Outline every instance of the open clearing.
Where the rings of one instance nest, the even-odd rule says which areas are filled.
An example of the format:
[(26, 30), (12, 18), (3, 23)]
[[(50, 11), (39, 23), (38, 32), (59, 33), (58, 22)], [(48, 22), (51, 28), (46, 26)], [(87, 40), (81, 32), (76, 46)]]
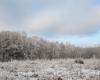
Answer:
[(100, 80), (100, 60), (96, 59), (88, 59), (84, 60), (84, 64), (76, 64), (74, 59), (61, 59), (57, 60), (36, 60), (30, 61), (32, 60), (20, 61), (16, 61), (0, 63), (0, 80)]

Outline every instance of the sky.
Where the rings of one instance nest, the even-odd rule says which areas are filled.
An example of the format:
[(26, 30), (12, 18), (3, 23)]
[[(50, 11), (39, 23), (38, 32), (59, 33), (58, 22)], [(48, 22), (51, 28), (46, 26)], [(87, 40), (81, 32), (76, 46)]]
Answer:
[(29, 36), (35, 35), (37, 36), (44, 37), (49, 40), (52, 41), (64, 42), (65, 43), (67, 42), (73, 44), (77, 46), (86, 46), (99, 45), (100, 43), (100, 4), (100, 0), (0, 0), (0, 31), (22, 31), (26, 32)]

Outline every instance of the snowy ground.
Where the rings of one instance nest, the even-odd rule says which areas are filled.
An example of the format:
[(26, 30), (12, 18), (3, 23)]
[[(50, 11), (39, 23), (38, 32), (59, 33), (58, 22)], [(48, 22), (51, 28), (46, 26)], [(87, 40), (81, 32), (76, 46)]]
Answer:
[(0, 80), (100, 80), (100, 65), (99, 60), (94, 60), (90, 59), (88, 60), (84, 60), (84, 64), (76, 64), (74, 59), (63, 59), (58, 60), (50, 60), (52, 61), (46, 60), (41, 60), (29, 61), (31, 60), (23, 61), (17, 61), (2, 63), (0, 63)]

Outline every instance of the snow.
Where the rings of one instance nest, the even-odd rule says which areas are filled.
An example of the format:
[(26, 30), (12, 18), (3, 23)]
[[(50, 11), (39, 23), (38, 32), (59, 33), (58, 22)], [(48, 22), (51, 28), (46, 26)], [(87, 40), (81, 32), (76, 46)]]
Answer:
[[(58, 80), (58, 78), (61, 78), (63, 80), (95, 80), (94, 77), (95, 78), (95, 77), (99, 77), (98, 79), (96, 79), (97, 80), (100, 80), (100, 79), (99, 75), (100, 77), (100, 70), (96, 70), (89, 68), (85, 68), (85, 64), (79, 65), (80, 64), (75, 64), (74, 61), (70, 60), (66, 60), (68, 61), (64, 60), (60, 61), (61, 60), (48, 61), (36, 60), (38, 61), (33, 61), (17, 62), (9, 63), (9, 66), (6, 62), (7, 66), (5, 65), (4, 64), (4, 70), (1, 69), (0, 71), (7, 74), (12, 75), (12, 74), (15, 75), (16, 79), (17, 80)], [(10, 72), (8, 71), (13, 69), (17, 69), (12, 71), (15, 71), (10, 73)], [(5, 68), (9, 69), (10, 70), (6, 70)], [(20, 65), (15, 65), (18, 64)], [(88, 66), (89, 67), (92, 65)], [(34, 63), (36, 64), (33, 64)], [(4, 71), (5, 70), (7, 71)]]

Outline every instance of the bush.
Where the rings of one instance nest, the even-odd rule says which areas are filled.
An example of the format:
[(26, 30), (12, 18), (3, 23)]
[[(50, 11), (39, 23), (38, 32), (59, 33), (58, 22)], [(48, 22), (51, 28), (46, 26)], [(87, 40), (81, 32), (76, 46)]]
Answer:
[(77, 59), (76, 58), (75, 63), (81, 64), (84, 64), (84, 61), (81, 59)]

